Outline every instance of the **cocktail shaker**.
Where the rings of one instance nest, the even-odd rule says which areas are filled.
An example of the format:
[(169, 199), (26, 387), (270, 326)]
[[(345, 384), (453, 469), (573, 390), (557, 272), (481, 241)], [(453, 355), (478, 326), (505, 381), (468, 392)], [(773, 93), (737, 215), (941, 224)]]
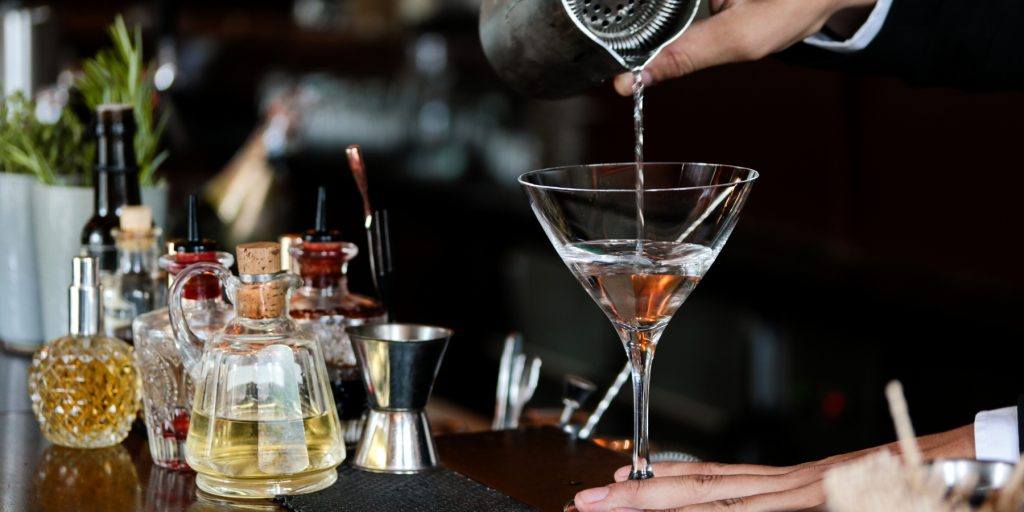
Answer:
[(484, 0), (481, 7), (479, 30), (484, 52), (498, 75), (512, 87), (528, 95), (543, 98), (561, 98), (578, 94), (620, 73), (643, 66), (687, 28), (696, 14), (699, 0)]

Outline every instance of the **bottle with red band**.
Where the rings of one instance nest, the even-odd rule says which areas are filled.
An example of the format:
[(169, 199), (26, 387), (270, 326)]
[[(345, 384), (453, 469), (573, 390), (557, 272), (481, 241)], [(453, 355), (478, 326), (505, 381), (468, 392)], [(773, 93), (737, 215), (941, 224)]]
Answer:
[[(158, 465), (170, 469), (187, 470), (184, 449), (190, 421), (190, 413), (193, 396), (193, 383), (185, 370), (173, 337), (167, 306), (136, 318), (132, 324), (136, 350), (136, 365), (142, 379), (144, 414), (152, 459)], [(234, 316), (234, 309), (224, 300), (219, 279), (211, 274), (198, 274), (185, 284), (183, 306), (190, 325), (198, 337), (205, 341), (220, 331)], [(187, 238), (175, 241), (172, 253), (159, 257), (159, 266), (172, 275), (176, 275), (192, 264), (202, 262), (219, 264), (228, 269), (235, 261), (230, 253), (218, 251), (217, 242), (200, 237), (196, 208), (196, 197), (192, 194), (188, 199), (188, 219)]]
[(301, 243), (293, 245), (289, 250), (292, 261), (291, 268), (297, 268), (304, 285), (292, 293), (290, 305), (290, 315), (300, 326), (310, 330), (322, 346), (346, 444), (351, 446), (357, 443), (361, 434), (364, 414), (366, 410), (366, 397), (359, 368), (345, 328), (367, 324), (383, 323), (387, 320), (385, 308), (378, 300), (348, 291), (347, 265), (358, 253), (357, 245), (343, 240), (339, 231), (328, 229), (326, 219), (326, 193), (324, 187), (320, 187), (318, 194), (316, 226), (304, 234)]

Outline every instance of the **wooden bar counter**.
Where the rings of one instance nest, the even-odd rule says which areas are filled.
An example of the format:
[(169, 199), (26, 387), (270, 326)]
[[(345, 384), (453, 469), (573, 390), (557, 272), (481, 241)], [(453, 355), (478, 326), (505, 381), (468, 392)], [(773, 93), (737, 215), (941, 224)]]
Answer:
[[(111, 512), (152, 511), (168, 512), (177, 511), (284, 510), (269, 502), (242, 506), (197, 495), (193, 474), (165, 470), (152, 464), (143, 428), (136, 428), (120, 446), (97, 450), (76, 450), (54, 446), (45, 441), (29, 408), (25, 381), (29, 358), (0, 352), (0, 512), (37, 511), (107, 511)], [(436, 445), (443, 465), (542, 511), (560, 511), (567, 500), (581, 489), (610, 482), (614, 470), (629, 463), (628, 457), (587, 442), (576, 442), (554, 428), (534, 428), (514, 431), (489, 431), (447, 434), (436, 437)], [(482, 428), (482, 419), (469, 417), (454, 407), (437, 400), (428, 410), (432, 420), (441, 423), (459, 417), (468, 430)]]

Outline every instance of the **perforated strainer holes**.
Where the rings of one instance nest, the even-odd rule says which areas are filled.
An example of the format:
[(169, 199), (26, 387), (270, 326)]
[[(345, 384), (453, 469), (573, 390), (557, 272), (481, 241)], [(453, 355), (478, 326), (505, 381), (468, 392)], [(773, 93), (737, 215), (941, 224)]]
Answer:
[(614, 51), (619, 54), (628, 65), (642, 65), (659, 46), (675, 37), (692, 18), (697, 6), (697, 0), (563, 0), (573, 16), (597, 38)]
[(593, 30), (599, 28), (606, 29), (613, 24), (622, 22), (625, 8), (623, 4), (619, 3), (614, 5), (598, 0), (582, 0), (579, 12), (579, 18), (583, 20), (587, 26)]

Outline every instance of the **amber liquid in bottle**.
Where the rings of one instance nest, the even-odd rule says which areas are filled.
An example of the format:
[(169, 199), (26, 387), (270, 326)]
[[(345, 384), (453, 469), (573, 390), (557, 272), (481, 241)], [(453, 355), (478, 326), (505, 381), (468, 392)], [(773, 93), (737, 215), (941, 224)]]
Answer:
[(138, 410), (138, 382), (133, 360), (133, 349), (124, 342), (99, 334), (102, 315), (97, 263), (92, 257), (74, 257), (73, 280), (70, 290), (70, 334), (47, 343), (34, 355), (29, 372), (29, 390), (32, 407), (44, 436), (54, 444), (75, 448), (95, 448), (115, 445), (125, 439)]
[(90, 447), (109, 446), (119, 443), (127, 433), (137, 408), (136, 376), (132, 363), (132, 352), (119, 340), (102, 337), (84, 338), (66, 336), (48, 344), (33, 358), (33, 376), (30, 382), (30, 394), (38, 399), (34, 405), (43, 433), (54, 444), (71, 447)]

